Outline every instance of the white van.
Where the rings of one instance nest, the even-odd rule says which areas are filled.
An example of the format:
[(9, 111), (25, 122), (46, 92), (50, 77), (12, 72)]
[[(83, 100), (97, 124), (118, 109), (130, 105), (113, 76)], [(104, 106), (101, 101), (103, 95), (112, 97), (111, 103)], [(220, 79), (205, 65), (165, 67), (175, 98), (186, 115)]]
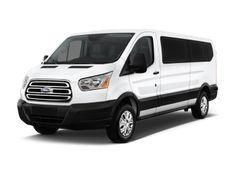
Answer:
[(34, 126), (35, 130), (41, 134), (54, 134), (59, 128), (74, 129), (106, 128), (108, 137), (114, 142), (121, 143), (129, 141), (134, 133), (136, 121), (166, 113), (177, 111), (182, 109), (186, 111), (191, 108), (193, 117), (200, 119), (205, 118), (208, 113), (209, 106), (209, 102), (217, 97), (216, 62), (216, 58), (212, 43), (210, 40), (163, 32), (148, 30), (128, 30), (126, 31), (106, 31), (80, 34), (71, 36), (64, 41), (49, 57), (45, 56), (42, 64), (29, 71), (25, 77), (21, 91), (21, 97), (18, 103), (18, 110), (20, 118), (27, 124)]

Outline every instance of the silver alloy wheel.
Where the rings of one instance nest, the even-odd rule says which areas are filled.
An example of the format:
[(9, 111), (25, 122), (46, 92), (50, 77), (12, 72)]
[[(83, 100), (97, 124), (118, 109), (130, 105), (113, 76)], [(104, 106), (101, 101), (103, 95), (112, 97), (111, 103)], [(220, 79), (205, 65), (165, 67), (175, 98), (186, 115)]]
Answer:
[(208, 107), (208, 102), (206, 97), (204, 95), (201, 99), (200, 106), (200, 110), (201, 108), (202, 115), (205, 115), (207, 111)]
[(133, 128), (134, 121), (133, 120), (133, 116), (131, 112), (127, 110), (125, 111), (121, 114), (121, 116), (119, 122), (119, 128), (121, 135), (123, 135), (125, 137), (129, 137), (132, 132)]

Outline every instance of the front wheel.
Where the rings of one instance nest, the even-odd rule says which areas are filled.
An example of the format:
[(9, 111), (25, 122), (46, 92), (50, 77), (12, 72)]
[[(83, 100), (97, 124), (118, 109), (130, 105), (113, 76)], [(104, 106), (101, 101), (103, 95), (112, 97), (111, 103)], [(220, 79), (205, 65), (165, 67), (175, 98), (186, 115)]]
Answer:
[(119, 143), (124, 143), (128, 142), (131, 138), (134, 132), (135, 128), (136, 120), (135, 113), (133, 109), (130, 105), (124, 105), (115, 113), (114, 118), (111, 125), (110, 126), (106, 128), (107, 135), (112, 142)]
[(59, 129), (55, 127), (39, 126), (34, 126), (34, 129), (39, 133), (43, 135), (48, 135), (56, 133), (56, 131)]
[(206, 92), (202, 92), (195, 105), (191, 108), (192, 112), (192, 115), (197, 119), (202, 119), (206, 117), (208, 113), (209, 107), (209, 102), (208, 97)]

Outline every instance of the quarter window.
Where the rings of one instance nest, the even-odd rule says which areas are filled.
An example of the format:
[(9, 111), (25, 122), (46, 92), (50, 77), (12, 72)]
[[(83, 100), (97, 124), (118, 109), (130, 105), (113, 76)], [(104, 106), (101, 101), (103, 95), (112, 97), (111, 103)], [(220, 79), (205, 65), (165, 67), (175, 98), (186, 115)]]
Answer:
[(191, 62), (197, 62), (210, 61), (212, 59), (213, 55), (212, 47), (210, 43), (195, 41), (190, 41), (189, 43), (191, 59)]

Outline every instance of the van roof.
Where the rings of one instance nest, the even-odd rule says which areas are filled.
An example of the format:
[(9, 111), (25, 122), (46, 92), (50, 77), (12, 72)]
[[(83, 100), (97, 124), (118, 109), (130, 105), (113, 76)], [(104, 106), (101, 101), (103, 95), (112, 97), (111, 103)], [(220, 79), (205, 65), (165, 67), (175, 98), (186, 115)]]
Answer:
[(111, 33), (136, 33), (134, 34), (138, 35), (145, 32), (153, 32), (157, 34), (159, 36), (166, 36), (180, 38), (188, 39), (192, 40), (196, 40), (212, 42), (210, 39), (198, 37), (188, 35), (180, 34), (169, 32), (160, 31), (148, 29), (125, 29), (121, 30), (106, 30), (94, 31), (78, 33), (71, 35), (72, 36), (83, 35), (90, 34), (94, 34)]

